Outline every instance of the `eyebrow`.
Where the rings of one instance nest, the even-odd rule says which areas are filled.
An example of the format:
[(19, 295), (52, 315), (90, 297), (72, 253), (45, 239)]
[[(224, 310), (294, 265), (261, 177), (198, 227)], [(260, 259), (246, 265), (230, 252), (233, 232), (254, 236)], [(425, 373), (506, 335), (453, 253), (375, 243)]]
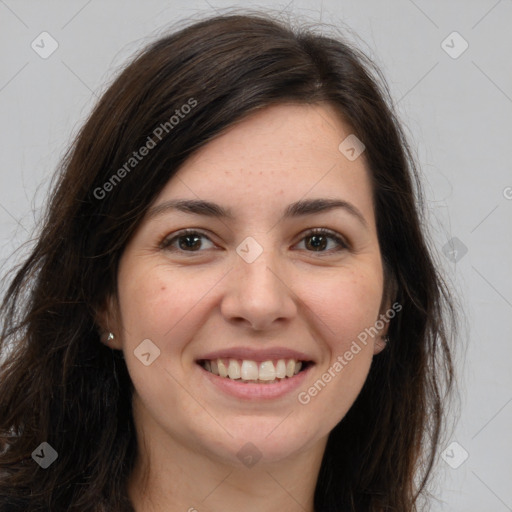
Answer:
[[(234, 220), (235, 216), (230, 208), (226, 208), (209, 201), (193, 199), (177, 199), (164, 202), (149, 209), (147, 216), (150, 219), (157, 217), (174, 210), (187, 213), (228, 220)], [(338, 208), (344, 209), (363, 224), (368, 229), (368, 224), (361, 212), (352, 204), (346, 201), (338, 199), (317, 198), (317, 199), (302, 200), (292, 203), (286, 207), (280, 220), (321, 213), (329, 211)]]

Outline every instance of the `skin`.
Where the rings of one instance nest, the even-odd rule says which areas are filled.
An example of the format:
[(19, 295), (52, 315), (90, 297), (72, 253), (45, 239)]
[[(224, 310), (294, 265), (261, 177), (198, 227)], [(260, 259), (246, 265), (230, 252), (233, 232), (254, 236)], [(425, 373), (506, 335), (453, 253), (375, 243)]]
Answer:
[[(119, 266), (118, 295), (102, 313), (100, 323), (116, 335), (108, 346), (122, 350), (135, 388), (133, 403), (139, 446), (138, 461), (127, 487), (137, 512), (156, 511), (313, 511), (313, 494), (328, 435), (353, 404), (364, 383), (373, 358), (384, 346), (380, 337), (370, 337), (357, 355), (305, 406), (297, 401), (297, 393), (307, 389), (327, 371), (365, 328), (372, 326), (389, 305), (380, 308), (383, 294), (383, 270), (376, 229), (368, 170), (363, 155), (351, 162), (338, 149), (339, 143), (352, 132), (331, 106), (284, 104), (265, 108), (239, 122), (190, 157), (160, 193), (154, 206), (174, 198), (208, 200), (233, 210), (234, 221), (175, 211), (143, 220), (123, 254)], [(257, 403), (224, 395), (206, 380), (195, 360), (209, 351), (236, 346), (256, 348), (281, 346), (306, 352), (315, 362), (304, 386), (282, 398)], [(350, 202), (361, 212), (368, 226), (342, 208), (280, 221), (284, 208), (295, 200), (332, 197)], [(184, 228), (195, 228), (205, 233), (194, 252), (173, 241), (174, 250), (159, 245)], [(316, 252), (305, 232), (310, 228), (330, 228), (350, 243), (348, 250), (329, 237), (327, 245)], [(254, 262), (248, 264), (235, 250), (248, 235), (254, 238), (264, 250)], [(150, 339), (160, 350), (159, 357), (146, 367), (133, 353), (143, 339)], [(248, 442), (254, 443), (262, 457), (253, 467), (245, 467), (236, 454)]]

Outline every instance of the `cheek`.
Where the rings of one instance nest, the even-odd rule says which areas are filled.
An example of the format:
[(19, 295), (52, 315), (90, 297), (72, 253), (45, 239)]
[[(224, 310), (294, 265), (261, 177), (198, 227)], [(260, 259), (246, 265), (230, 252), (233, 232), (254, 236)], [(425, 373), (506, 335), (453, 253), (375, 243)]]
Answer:
[(368, 337), (364, 339), (360, 334), (373, 325), (378, 318), (382, 289), (379, 284), (379, 279), (370, 279), (361, 275), (357, 277), (347, 278), (340, 277), (336, 280), (331, 280), (329, 286), (311, 296), (308, 305), (317, 317), (316, 324), (319, 330), (316, 334), (321, 341), (324, 351), (328, 356), (322, 361), (318, 372), (308, 388), (301, 389), (297, 398), (303, 413), (310, 418), (323, 418), (320, 430), (325, 436), (342, 419), (353, 405), (365, 382), (372, 362), (374, 339)]
[(120, 271), (119, 290), (121, 313), (122, 321), (127, 343), (132, 345), (137, 339), (152, 338), (156, 341), (165, 339), (166, 335), (176, 338), (175, 332), (179, 329), (180, 323), (197, 304), (201, 296), (201, 291), (195, 286), (196, 282), (189, 279), (183, 279), (179, 274), (161, 266), (145, 267), (143, 272), (131, 271), (128, 267), (125, 272)]
[(382, 294), (382, 276), (377, 267), (364, 272), (347, 271), (338, 273), (315, 283), (305, 283), (306, 291), (301, 295), (307, 298), (307, 305), (317, 318), (317, 325), (322, 326), (323, 339), (327, 340), (331, 349), (337, 351), (344, 350), (347, 345), (367, 328), (373, 325), (378, 318)]
[[(161, 265), (143, 265), (139, 262), (138, 266), (133, 265), (120, 268), (118, 286), (122, 327), (122, 340), (124, 356), (131, 379), (145, 409), (153, 417), (165, 423), (165, 414), (160, 407), (164, 404), (170, 409), (186, 411), (191, 404), (173, 376), (181, 374), (181, 354), (192, 332), (190, 322), (194, 317), (190, 314), (205, 291), (194, 286), (190, 279), (184, 279), (178, 275), (179, 271), (173, 272), (168, 268)], [(149, 360), (150, 364), (146, 366), (136, 355), (150, 352)], [(146, 342), (144, 352), (138, 348), (144, 340), (150, 340), (152, 344)]]

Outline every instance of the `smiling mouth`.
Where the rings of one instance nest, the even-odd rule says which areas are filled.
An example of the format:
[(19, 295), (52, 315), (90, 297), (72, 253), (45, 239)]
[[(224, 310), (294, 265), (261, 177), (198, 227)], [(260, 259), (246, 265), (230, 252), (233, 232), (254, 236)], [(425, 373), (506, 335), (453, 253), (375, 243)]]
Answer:
[(294, 359), (285, 359), (271, 360), (260, 362), (249, 360), (243, 360), (219, 358), (210, 360), (203, 359), (196, 361), (203, 369), (221, 378), (247, 383), (268, 384), (277, 383), (291, 378), (313, 365), (313, 361), (301, 361)]

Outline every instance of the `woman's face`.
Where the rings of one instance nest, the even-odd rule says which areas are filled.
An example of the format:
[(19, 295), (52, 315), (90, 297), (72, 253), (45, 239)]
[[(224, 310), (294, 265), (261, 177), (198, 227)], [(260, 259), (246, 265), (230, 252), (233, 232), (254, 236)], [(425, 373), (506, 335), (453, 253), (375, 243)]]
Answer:
[[(113, 346), (122, 350), (135, 388), (134, 413), (137, 426), (163, 450), (174, 445), (216, 461), (248, 464), (247, 456), (269, 463), (325, 446), (326, 437), (352, 406), (367, 376), (373, 355), (383, 347), (378, 336), (360, 336), (379, 319), (383, 285), (383, 273), (364, 152), (356, 159), (348, 141), (338, 147), (351, 133), (329, 105), (287, 105), (272, 106), (249, 116), (194, 154), (167, 184), (154, 203), (155, 215), (148, 214), (128, 245), (120, 261), (118, 287), (119, 308), (111, 330), (117, 335)], [(313, 200), (339, 201), (347, 206), (314, 208)], [(195, 201), (196, 207), (171, 208), (169, 201)], [(309, 232), (316, 228), (330, 230), (327, 234)], [(207, 359), (210, 371), (201, 365)], [(210, 372), (226, 373), (227, 378)], [(193, 232), (183, 236), (184, 228)]]

